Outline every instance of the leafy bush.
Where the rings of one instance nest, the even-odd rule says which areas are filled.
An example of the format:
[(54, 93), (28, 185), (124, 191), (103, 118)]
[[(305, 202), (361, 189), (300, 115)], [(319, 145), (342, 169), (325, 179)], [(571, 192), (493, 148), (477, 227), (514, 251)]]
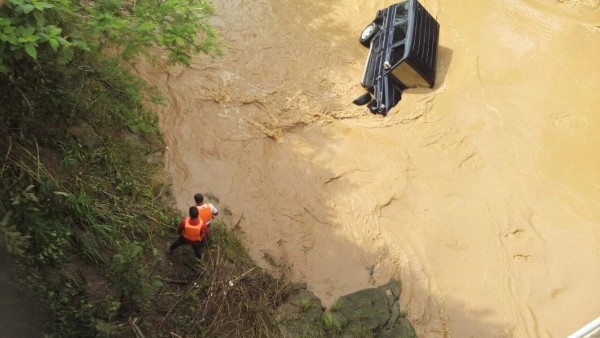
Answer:
[(122, 300), (121, 304), (130, 304), (135, 307), (140, 308), (146, 308), (149, 304), (153, 295), (162, 284), (158, 278), (152, 275), (144, 265), (143, 254), (143, 249), (139, 242), (126, 242), (118, 253), (113, 256), (111, 267), (111, 283), (118, 293)]
[[(34, 184), (24, 185), (32, 182), (28, 180), (23, 180), (18, 184), (13, 184), (13, 189), (0, 193), (0, 210), (6, 212), (0, 226), (0, 233), (3, 240), (0, 243), (0, 248), (27, 258), (40, 264), (49, 264), (60, 262), (64, 256), (70, 234), (68, 227), (59, 226), (63, 221), (64, 214), (56, 211), (53, 207), (52, 193), (46, 189), (52, 184), (49, 180), (43, 181), (37, 190)], [(26, 248), (28, 255), (24, 255)], [(4, 195), (12, 192), (12, 195)]]
[[(48, 316), (44, 319), (43, 326), (45, 326), (47, 331), (47, 337), (59, 337), (63, 338), (74, 337), (94, 337), (97, 331), (94, 327), (95, 319), (95, 312), (94, 307), (91, 303), (87, 291), (87, 287), (75, 278), (69, 277), (64, 279), (61, 290), (57, 290), (52, 287), (40, 272), (34, 269), (29, 271), (27, 281), (35, 295), (45, 306), (45, 311)], [(31, 324), (36, 324), (33, 320)]]
[(0, 73), (8, 73), (11, 64), (22, 59), (26, 55), (34, 59), (38, 59), (38, 48), (47, 48), (52, 49), (55, 53), (61, 47), (70, 47), (71, 43), (65, 39), (62, 33), (62, 29), (48, 22), (46, 18), (48, 10), (56, 8), (55, 6), (45, 1), (31, 0), (7, 0), (5, 6), (0, 9)]
[[(133, 61), (139, 56), (149, 56), (152, 48), (157, 47), (166, 49), (170, 61), (176, 63), (189, 64), (191, 56), (199, 52), (218, 52), (217, 33), (208, 23), (214, 7), (206, 0), (167, 0), (158, 2), (151, 0), (126, 1), (116, 0), (88, 2), (65, 0), (7, 0), (6, 5), (0, 8), (0, 73), (10, 73), (15, 64), (27, 55), (36, 61), (42, 53), (54, 54), (58, 52), (60, 62), (64, 64), (70, 62), (74, 57), (75, 49), (97, 55), (109, 47), (111, 52), (103, 56), (114, 55), (118, 60)], [(202, 36), (198, 36), (198, 31), (203, 32)]]

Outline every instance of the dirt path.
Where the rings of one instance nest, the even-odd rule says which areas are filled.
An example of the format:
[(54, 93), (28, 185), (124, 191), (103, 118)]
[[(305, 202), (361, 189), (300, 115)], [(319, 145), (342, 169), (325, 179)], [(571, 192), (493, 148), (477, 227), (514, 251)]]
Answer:
[(215, 193), (239, 226), (254, 258), (262, 262), (264, 254), (284, 257), (292, 264), (295, 278), (305, 281), (328, 305), (339, 295), (384, 282), (393, 274), (405, 284), (402, 300), (420, 337), (563, 337), (599, 315), (600, 285), (600, 117), (600, 75), (600, 2), (596, 0), (566, 1), (535, 0), (449, 1), (422, 1), (442, 25), (437, 85), (433, 90), (410, 90), (386, 118), (369, 115), (364, 108), (354, 107), (350, 101), (363, 91), (358, 83), (367, 52), (356, 39), (377, 9), (391, 4), (385, 1), (268, 1), (216, 1), (215, 23), (228, 46), (223, 57), (195, 59), (192, 69), (140, 66), (140, 73), (165, 93), (168, 105), (161, 109), (161, 124), (168, 146), (167, 169), (173, 176), (178, 205), (184, 210), (196, 191)]

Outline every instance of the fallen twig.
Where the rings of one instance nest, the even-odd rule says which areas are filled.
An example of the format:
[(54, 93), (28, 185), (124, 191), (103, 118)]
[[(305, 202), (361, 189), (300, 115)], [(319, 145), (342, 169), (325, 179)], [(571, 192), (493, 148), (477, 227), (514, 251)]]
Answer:
[(189, 281), (183, 280), (177, 280), (166, 278), (162, 278), (161, 276), (161, 280), (165, 283), (169, 284), (173, 284), (186, 285), (190, 283)]
[(137, 325), (136, 322), (137, 322), (137, 318), (133, 318), (133, 320), (130, 316), (129, 321), (130, 325), (135, 334), (137, 338), (145, 338), (145, 337), (141, 330)]
[(230, 282), (236, 282), (240, 280), (245, 276), (257, 268), (255, 267), (257, 266), (253, 267), (238, 277), (236, 278), (232, 281)]

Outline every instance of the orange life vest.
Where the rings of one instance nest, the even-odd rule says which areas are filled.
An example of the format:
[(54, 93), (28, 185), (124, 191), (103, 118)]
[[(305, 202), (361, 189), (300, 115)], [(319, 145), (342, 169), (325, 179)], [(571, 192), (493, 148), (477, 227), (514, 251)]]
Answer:
[(203, 224), (201, 220), (200, 219), (200, 224), (196, 225), (192, 225), (190, 222), (192, 218), (188, 217), (185, 220), (183, 233), (183, 237), (188, 240), (191, 241), (195, 242), (202, 241), (204, 234), (202, 230)]
[(213, 217), (212, 213), (212, 209), (209, 204), (206, 203), (201, 206), (196, 206), (199, 212), (199, 218), (203, 221), (207, 223), (211, 221)]

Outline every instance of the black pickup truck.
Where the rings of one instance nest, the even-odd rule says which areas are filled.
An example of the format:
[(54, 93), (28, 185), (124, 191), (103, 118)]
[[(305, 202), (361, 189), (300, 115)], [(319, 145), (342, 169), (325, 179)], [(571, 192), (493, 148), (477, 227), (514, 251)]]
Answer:
[(433, 87), (435, 82), (437, 54), (439, 41), (439, 24), (425, 9), (422, 5), (415, 0), (407, 0), (379, 10), (373, 22), (366, 26), (360, 36), (359, 40), (362, 45), (370, 49), (364, 68), (361, 84), (368, 92), (356, 99), (354, 103), (358, 105), (367, 104), (369, 109), (372, 113), (386, 115), (388, 111), (400, 101), (403, 89), (418, 87)]

